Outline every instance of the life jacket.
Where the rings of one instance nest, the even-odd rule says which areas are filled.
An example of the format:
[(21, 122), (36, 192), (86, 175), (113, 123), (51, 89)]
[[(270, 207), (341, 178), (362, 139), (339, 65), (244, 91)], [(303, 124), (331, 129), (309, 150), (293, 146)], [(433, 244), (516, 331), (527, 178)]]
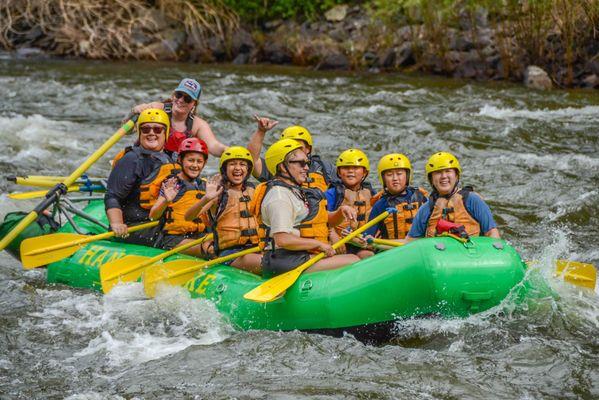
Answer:
[(340, 224), (335, 228), (340, 236), (343, 229), (349, 227), (354, 230), (364, 225), (367, 221), (372, 207), (370, 199), (371, 200), (374, 191), (369, 182), (364, 182), (359, 190), (355, 191), (348, 189), (342, 184), (338, 184), (334, 185), (336, 197), (336, 203), (334, 208), (337, 209), (343, 205), (348, 205), (356, 210), (357, 214), (357, 220), (353, 222), (345, 221)]
[(403, 239), (407, 236), (415, 216), (420, 206), (427, 201), (428, 192), (424, 188), (408, 187), (407, 189), (413, 190), (412, 196), (407, 200), (399, 195), (392, 195), (388, 193), (383, 194), (383, 198), (387, 198), (388, 207), (393, 207), (397, 209), (397, 213), (392, 213), (383, 220), (384, 229), (381, 231), (383, 239)]
[[(142, 180), (139, 187), (140, 191), (139, 202), (140, 207), (148, 210), (151, 209), (158, 197), (161, 184), (163, 180), (170, 176), (176, 176), (181, 171), (179, 165), (169, 161), (158, 166), (146, 177)], [(143, 150), (138, 146), (128, 146), (118, 154), (112, 162), (113, 169), (117, 165), (118, 161), (126, 154), (133, 151), (139, 158), (144, 157)]]
[[(194, 116), (190, 112), (186, 118), (185, 125), (185, 131), (177, 131), (173, 129), (171, 124), (171, 130), (168, 138), (165, 144), (164, 149), (170, 152), (174, 153), (178, 151), (179, 146), (182, 141), (188, 138), (193, 137), (192, 131), (194, 120)], [(168, 101), (164, 102), (163, 101), (164, 109), (172, 123), (172, 102)]]
[(114, 166), (115, 168), (117, 162), (127, 154), (127, 153), (133, 149), (133, 146), (128, 146), (121, 150), (120, 150), (110, 162), (112, 168), (114, 169)]
[(199, 216), (191, 221), (185, 221), (185, 214), (189, 208), (201, 199), (205, 194), (205, 181), (201, 180), (199, 185), (197, 181), (191, 182), (179, 181), (184, 184), (184, 189), (179, 191), (172, 203), (166, 208), (164, 230), (171, 235), (182, 235), (194, 233), (200, 233), (206, 231), (206, 226), (203, 221)]
[(475, 193), (470, 185), (465, 187), (454, 192), (449, 198), (441, 196), (435, 192), (430, 196), (429, 203), (431, 210), (431, 214), (427, 224), (426, 237), (432, 237), (436, 236), (436, 228), (437, 222), (441, 219), (445, 219), (456, 224), (463, 225), (466, 231), (469, 236), (479, 236), (481, 231), (480, 224), (472, 216), (468, 211), (465, 205), (468, 197), (471, 193)]
[(269, 190), (275, 186), (280, 186), (285, 187), (295, 192), (299, 190), (304, 197), (308, 210), (307, 216), (297, 225), (293, 227), (299, 230), (301, 237), (315, 239), (327, 244), (329, 231), (328, 226), (328, 215), (326, 198), (321, 190), (316, 188), (299, 188), (276, 179), (268, 182), (260, 183), (256, 188), (254, 194), (254, 198), (250, 206), (250, 211), (257, 217), (258, 225), (258, 234), (260, 241), (260, 245), (263, 249), (270, 239), (268, 226), (263, 223), (261, 212), (262, 201)]
[(308, 181), (301, 186), (308, 188), (316, 188), (320, 189), (324, 193), (328, 189), (330, 182), (325, 166), (320, 156), (316, 155), (310, 155), (310, 161), (311, 161), (308, 174)]
[(213, 225), (215, 249), (217, 253), (229, 248), (243, 246), (251, 244), (255, 245), (259, 243), (258, 228), (258, 221), (256, 217), (250, 210), (250, 205), (252, 201), (254, 193), (254, 187), (246, 187), (243, 191), (231, 190), (232, 189), (225, 190), (221, 196), (217, 210), (216, 215), (211, 217)]

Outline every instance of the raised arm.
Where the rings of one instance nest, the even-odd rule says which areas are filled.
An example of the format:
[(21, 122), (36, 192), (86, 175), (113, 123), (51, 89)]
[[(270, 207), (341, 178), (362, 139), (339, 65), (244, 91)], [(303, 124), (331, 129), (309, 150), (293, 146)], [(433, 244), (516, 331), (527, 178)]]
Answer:
[(206, 142), (209, 152), (213, 156), (220, 157), (225, 150), (228, 146), (222, 143), (217, 139), (210, 126), (206, 121), (196, 116), (194, 120), (192, 131), (195, 136), (201, 139)]
[(278, 123), (278, 121), (265, 118), (254, 115), (254, 118), (257, 122), (257, 128), (251, 137), (247, 147), (251, 154), (254, 161), (254, 166), (252, 175), (257, 178), (262, 175), (263, 166), (260, 154), (266, 132), (274, 128)]

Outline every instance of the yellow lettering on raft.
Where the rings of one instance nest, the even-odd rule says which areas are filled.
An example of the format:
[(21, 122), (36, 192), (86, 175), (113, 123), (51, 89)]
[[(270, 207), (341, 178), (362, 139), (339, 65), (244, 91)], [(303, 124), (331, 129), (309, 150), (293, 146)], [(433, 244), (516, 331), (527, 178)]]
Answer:
[(104, 250), (100, 252), (99, 252), (93, 261), (93, 262), (90, 263), (90, 266), (95, 267), (100, 267), (103, 263), (104, 265), (104, 261), (105, 257), (111, 252), (108, 250)]
[(207, 274), (204, 278), (203, 280), (195, 291), (195, 293), (200, 294), (205, 294), (208, 285), (209, 286), (215, 279), (216, 281), (216, 276), (213, 274)]
[(83, 255), (79, 260), (78, 263), (89, 266), (92, 259), (101, 248), (98, 246), (91, 246)]

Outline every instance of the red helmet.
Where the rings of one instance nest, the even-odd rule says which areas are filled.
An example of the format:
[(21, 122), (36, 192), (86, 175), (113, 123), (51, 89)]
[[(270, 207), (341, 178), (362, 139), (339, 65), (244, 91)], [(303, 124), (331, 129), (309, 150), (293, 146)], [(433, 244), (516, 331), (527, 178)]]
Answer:
[(178, 149), (178, 154), (182, 156), (188, 152), (198, 152), (204, 155), (205, 159), (209, 158), (208, 157), (208, 151), (207, 144), (202, 140), (194, 137), (192, 138), (188, 138), (182, 141)]

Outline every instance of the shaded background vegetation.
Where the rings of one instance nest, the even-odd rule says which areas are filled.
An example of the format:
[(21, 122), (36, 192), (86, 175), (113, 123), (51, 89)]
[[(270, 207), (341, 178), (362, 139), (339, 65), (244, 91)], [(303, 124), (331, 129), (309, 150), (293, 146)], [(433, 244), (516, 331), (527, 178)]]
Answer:
[[(100, 59), (175, 59), (199, 62), (232, 61), (244, 46), (257, 48), (239, 63), (273, 61), (263, 55), (267, 43), (278, 41), (291, 55), (281, 57), (281, 62), (302, 65), (320, 65), (324, 56), (306, 50), (306, 42), (311, 40), (327, 51), (334, 48), (348, 58), (350, 68), (368, 68), (374, 64), (368, 52), (382, 52), (387, 48), (400, 45), (392, 37), (402, 30), (402, 41), (410, 42), (410, 69), (455, 75), (455, 63), (463, 63), (464, 54), (455, 54), (455, 42), (464, 36), (469, 43), (464, 50), (478, 53), (466, 55), (468, 62), (481, 64), (494, 72), (478, 71), (476, 77), (490, 79), (520, 79), (524, 68), (531, 64), (539, 65), (547, 70), (555, 81), (569, 87), (583, 75), (594, 74), (599, 85), (599, 0), (375, 0), (353, 1), (329, 0), (4, 0), (0, 5), (0, 45), (8, 50), (24, 46), (38, 47), (53, 54)], [(359, 33), (359, 37), (344, 37), (335, 44), (328, 39), (331, 30), (340, 29), (324, 19), (325, 12), (343, 3), (357, 10), (361, 18), (367, 19), (369, 25)], [(244, 37), (234, 36), (241, 30), (248, 33)], [(283, 21), (286, 25), (269, 36)], [(405, 66), (391, 63), (392, 68)]]

